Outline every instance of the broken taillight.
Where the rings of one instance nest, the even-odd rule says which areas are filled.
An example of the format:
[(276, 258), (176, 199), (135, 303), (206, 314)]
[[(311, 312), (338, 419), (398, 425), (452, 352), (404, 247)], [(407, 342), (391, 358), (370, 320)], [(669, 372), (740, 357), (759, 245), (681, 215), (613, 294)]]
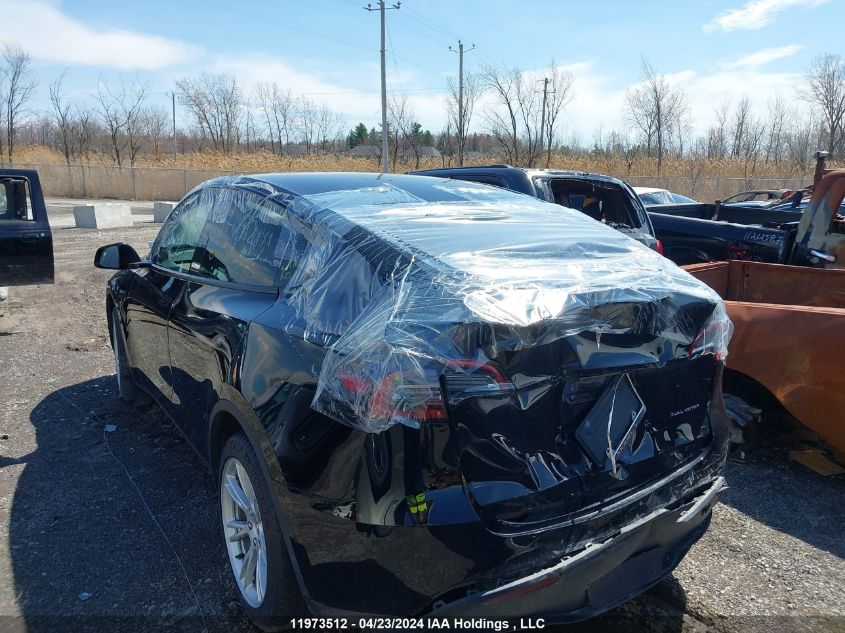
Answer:
[[(375, 385), (367, 378), (346, 374), (340, 376), (340, 383), (349, 394), (355, 408), (364, 411), (373, 419), (397, 422), (415, 426), (424, 421), (434, 422), (447, 420), (440, 384), (437, 375), (426, 376), (424, 381), (418, 374), (406, 374), (402, 372), (392, 372), (382, 377)], [(513, 386), (498, 369), (486, 363), (467, 360), (446, 360), (443, 375), (450, 402), (456, 403), (468, 398), (493, 395), (510, 392)]]

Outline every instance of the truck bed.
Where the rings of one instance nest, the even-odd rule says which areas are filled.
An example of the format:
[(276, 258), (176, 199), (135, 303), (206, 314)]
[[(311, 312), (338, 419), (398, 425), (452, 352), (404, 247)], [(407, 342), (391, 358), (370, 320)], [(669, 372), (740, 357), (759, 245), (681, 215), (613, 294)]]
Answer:
[[(842, 370), (845, 348), (845, 270), (800, 267), (734, 260), (685, 266), (686, 271), (709, 285), (726, 300), (728, 313), (735, 328), (728, 352), (727, 369), (751, 379), (772, 394), (794, 418), (815, 432), (836, 451), (845, 454), (845, 374)], [(755, 402), (738, 393), (756, 407), (764, 402)]]
[(845, 270), (814, 268), (732, 260), (687, 266), (686, 270), (718, 292), (723, 299), (731, 301), (814, 307), (845, 308)]

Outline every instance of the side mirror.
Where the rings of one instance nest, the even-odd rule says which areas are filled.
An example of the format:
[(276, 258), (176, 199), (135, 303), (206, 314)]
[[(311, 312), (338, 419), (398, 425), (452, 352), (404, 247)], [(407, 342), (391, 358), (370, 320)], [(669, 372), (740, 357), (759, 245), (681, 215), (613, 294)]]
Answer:
[(94, 258), (94, 266), (97, 268), (113, 270), (121, 270), (130, 268), (132, 264), (137, 264), (142, 260), (133, 247), (124, 243), (116, 243), (100, 247), (96, 252)]
[(717, 200), (716, 199), (714, 203), (715, 205), (719, 205), (723, 202), (722, 201), (718, 199)]

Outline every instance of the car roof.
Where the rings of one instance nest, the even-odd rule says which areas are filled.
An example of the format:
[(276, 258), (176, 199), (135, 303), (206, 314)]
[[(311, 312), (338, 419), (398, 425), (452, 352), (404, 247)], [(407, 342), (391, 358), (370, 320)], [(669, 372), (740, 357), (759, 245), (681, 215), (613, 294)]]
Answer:
[[(641, 245), (620, 232), (577, 211), (498, 187), (455, 179), (376, 173), (322, 173), (316, 172), (224, 177), (209, 181), (200, 187), (221, 187), (254, 191), (269, 196), (292, 195), (303, 203), (290, 205), (300, 217), (313, 219), (336, 235), (357, 239), (356, 225), (404, 252), (447, 263), (454, 269), (470, 272), (481, 258), (472, 254), (529, 251), (561, 258), (560, 265), (568, 258), (580, 259), (586, 250), (594, 258), (613, 257), (639, 249)], [(487, 275), (514, 274), (491, 269)], [(544, 268), (542, 274), (553, 274)]]
[(667, 189), (648, 187), (638, 187), (636, 186), (632, 188), (638, 194), (645, 194), (663, 192), (669, 193)]
[(610, 176), (593, 172), (582, 171), (553, 168), (530, 168), (516, 167), (506, 164), (493, 164), (491, 165), (473, 165), (469, 166), (437, 168), (412, 172), (412, 174), (427, 175), (448, 174), (464, 172), (470, 175), (492, 174), (506, 172), (520, 172), (525, 174), (529, 177), (543, 176), (547, 177), (574, 178), (596, 180), (617, 184), (623, 184), (620, 179)]

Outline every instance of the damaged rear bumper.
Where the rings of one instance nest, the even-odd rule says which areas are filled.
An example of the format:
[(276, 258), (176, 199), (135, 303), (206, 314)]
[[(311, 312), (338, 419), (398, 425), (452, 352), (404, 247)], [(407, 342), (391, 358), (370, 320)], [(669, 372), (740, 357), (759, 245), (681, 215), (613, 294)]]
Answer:
[(597, 615), (622, 603), (647, 589), (672, 572), (691, 547), (703, 534), (710, 522), (713, 507), (726, 487), (724, 478), (720, 476), (702, 491), (692, 495), (673, 510), (661, 509), (621, 529), (618, 534), (600, 543), (590, 544), (580, 551), (550, 566), (508, 582), (491, 590), (471, 592), (465, 597), (446, 604), (436, 604), (432, 616), (475, 616), (496, 617), (543, 616), (549, 622), (577, 621)]

